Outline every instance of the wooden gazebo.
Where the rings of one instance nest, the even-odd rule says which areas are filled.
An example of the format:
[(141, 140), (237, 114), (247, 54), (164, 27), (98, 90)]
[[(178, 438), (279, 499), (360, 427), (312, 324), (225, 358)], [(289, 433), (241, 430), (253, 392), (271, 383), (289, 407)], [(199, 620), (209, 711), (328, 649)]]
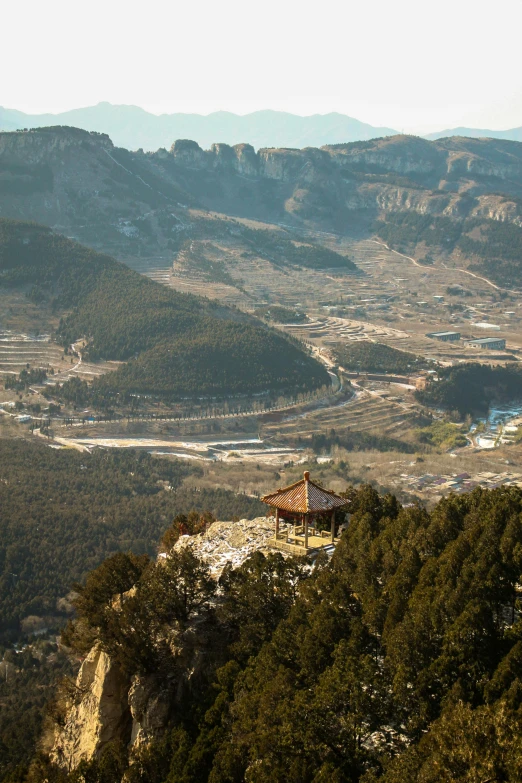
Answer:
[[(287, 487), (279, 489), (274, 493), (265, 496), (260, 499), (275, 510), (275, 537), (267, 542), (278, 548), (293, 552), (319, 549), (335, 544), (335, 511), (347, 506), (349, 501), (329, 490), (324, 489), (310, 480), (310, 473), (306, 471), (303, 479)], [(315, 517), (329, 515), (331, 519), (330, 531), (319, 531), (312, 523)], [(280, 533), (280, 519), (293, 523), (293, 532), (287, 528), (286, 532)], [(296, 524), (299, 519), (300, 525)]]

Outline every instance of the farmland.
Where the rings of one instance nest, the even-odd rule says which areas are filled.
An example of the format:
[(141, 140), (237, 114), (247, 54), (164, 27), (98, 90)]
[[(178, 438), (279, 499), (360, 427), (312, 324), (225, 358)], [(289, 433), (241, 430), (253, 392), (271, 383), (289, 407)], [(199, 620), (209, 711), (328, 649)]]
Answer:
[[(300, 236), (353, 260), (359, 271), (306, 268), (272, 261), (265, 251), (243, 241), (240, 234), (198, 241), (167, 257), (128, 259), (129, 264), (150, 278), (177, 291), (195, 293), (270, 319), (270, 306), (299, 313), (295, 323), (270, 321), (271, 325), (306, 343), (328, 368), (334, 386), (312, 400), (273, 400), (268, 411), (258, 402), (238, 413), (241, 406), (231, 400), (226, 409), (194, 403), (193, 416), (175, 414), (152, 400), (141, 400), (141, 413), (101, 422), (95, 411), (63, 407), (48, 429), (39, 430), (42, 414), (33, 413), (32, 425), (16, 424), (13, 410), (4, 406), (3, 428), (50, 439), (55, 446), (72, 446), (78, 449), (131, 447), (199, 462), (205, 468), (205, 482), (219, 482), (236, 491), (263, 492), (274, 484), (274, 471), (296, 476), (306, 463), (335, 487), (341, 488), (339, 465), (349, 465), (348, 476), (353, 482), (368, 481), (429, 501), (434, 492), (419, 489), (418, 475), (449, 476), (469, 472), (471, 483), (483, 472), (499, 473), (498, 460), (512, 462), (516, 481), (519, 449), (514, 436), (493, 443), (495, 453), (487, 454), (472, 433), (465, 445), (444, 453), (444, 447), (422, 439), (420, 431), (442, 415), (425, 410), (413, 396), (420, 371), (414, 366), (400, 378), (366, 374), (356, 363), (340, 371), (337, 366), (343, 346), (372, 342), (417, 356), (428, 368), (474, 360), (495, 364), (518, 360), (522, 346), (522, 296), (458, 269), (424, 265), (371, 239), (353, 239), (301, 229)], [(117, 362), (88, 362), (81, 358), (81, 344), (65, 351), (53, 340), (58, 321), (51, 311), (30, 302), (24, 292), (11, 290), (0, 296), (0, 371), (6, 378), (29, 366), (48, 369), (47, 383), (22, 393), (4, 392), (4, 401), (28, 410), (38, 404), (45, 411), (53, 385), (74, 377), (90, 380), (119, 367)], [(493, 334), (506, 338), (506, 351), (485, 351), (467, 347), (466, 338)], [(453, 343), (430, 339), (425, 334), (442, 330), (460, 331), (462, 339)], [(236, 219), (239, 228), (279, 232), (281, 227)], [(438, 485), (446, 493), (452, 486), (450, 478)], [(470, 424), (456, 423), (466, 433)], [(484, 323), (499, 328), (489, 333)]]

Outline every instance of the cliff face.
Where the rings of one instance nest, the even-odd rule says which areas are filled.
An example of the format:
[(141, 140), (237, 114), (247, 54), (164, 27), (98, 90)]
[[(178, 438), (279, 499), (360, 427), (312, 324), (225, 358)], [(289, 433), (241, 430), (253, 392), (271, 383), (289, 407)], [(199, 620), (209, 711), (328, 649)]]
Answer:
[(63, 159), (64, 154), (72, 150), (78, 154), (80, 150), (89, 150), (93, 152), (99, 149), (112, 150), (114, 145), (106, 134), (91, 133), (73, 128), (47, 128), (36, 131), (8, 132), (0, 133), (0, 160), (7, 160), (11, 163), (17, 162), (23, 165), (48, 164), (57, 159)]
[(99, 221), (100, 226), (107, 222), (107, 217), (115, 214), (115, 205), (109, 182), (115, 173), (121, 182), (121, 169), (113, 158), (114, 148), (108, 136), (69, 128), (47, 128), (36, 131), (0, 133), (0, 217), (34, 220), (66, 231), (80, 238), (74, 231), (74, 226)]
[(63, 725), (55, 727), (52, 737), (47, 739), (50, 759), (60, 767), (69, 770), (76, 768), (82, 762), (97, 757), (108, 743), (120, 741), (135, 749), (152, 740), (162, 733), (167, 723), (170, 707), (167, 689), (163, 688), (153, 677), (127, 676), (122, 672), (118, 664), (96, 645), (83, 661), (76, 680), (76, 698), (69, 701)]
[(132, 719), (128, 703), (129, 685), (118, 666), (110, 660), (109, 656), (96, 646), (91, 651), (83, 662), (76, 680), (76, 688), (78, 700), (69, 704), (64, 723), (60, 729), (56, 728), (50, 753), (51, 760), (66, 769), (73, 769), (83, 760), (87, 760), (98, 754), (107, 743), (115, 739), (120, 739), (129, 734)]
[(202, 207), (211, 211), (276, 223), (290, 221), (313, 230), (332, 230), (349, 234), (353, 226), (367, 226), (387, 212), (413, 212), (454, 218), (479, 217), (522, 224), (522, 143), (488, 139), (451, 138), (432, 142), (409, 136), (395, 136), (364, 142), (305, 149), (263, 148), (256, 152), (250, 144), (213, 144), (207, 151), (191, 140), (177, 140), (169, 150), (161, 149), (155, 153), (131, 152), (113, 147), (109, 137), (72, 128), (48, 128), (26, 132), (0, 133), (0, 216), (34, 220), (50, 225), (87, 244), (123, 258), (168, 253), (180, 227), (190, 226), (189, 206)]
[(295, 182), (310, 167), (315, 167), (324, 174), (357, 172), (370, 174), (380, 172), (392, 173), (404, 176), (418, 175), (419, 185), (425, 179), (430, 179), (432, 184), (470, 177), (522, 180), (522, 146), (516, 142), (505, 142), (503, 147), (494, 141), (490, 150), (484, 140), (461, 139), (430, 142), (414, 137), (397, 136), (371, 142), (303, 149), (263, 148), (256, 153), (251, 145), (243, 144), (232, 147), (226, 144), (213, 144), (207, 152), (194, 141), (177, 141), (172, 145), (171, 154), (179, 166), (211, 170), (235, 171), (245, 176)]
[[(176, 659), (176, 676), (166, 680), (153, 674), (143, 675), (123, 673), (121, 668), (96, 644), (84, 660), (79, 671), (73, 693), (68, 699), (63, 720), (55, 725), (51, 735), (46, 738), (46, 744), (51, 760), (63, 769), (72, 770), (81, 762), (97, 757), (109, 742), (121, 741), (133, 751), (161, 736), (174, 713), (185, 688), (204, 674), (208, 658), (207, 649), (209, 642), (205, 629), (205, 616), (196, 616), (183, 633), (174, 631), (169, 640), (169, 646)], [(228, 562), (237, 567), (254, 551), (266, 551), (266, 540), (273, 535), (274, 522), (263, 517), (253, 520), (242, 520), (238, 522), (215, 522), (202, 536), (182, 536), (173, 548), (175, 552), (188, 548), (209, 564), (212, 575), (217, 579)]]
[[(522, 209), (510, 196), (522, 196), (522, 144), (472, 139), (446, 139), (436, 143), (410, 137), (397, 136), (368, 142), (326, 147), (319, 149), (261, 149), (256, 153), (250, 145), (215, 144), (206, 152), (194, 142), (176, 142), (171, 149), (171, 157), (180, 171), (192, 169), (194, 179), (212, 183), (212, 191), (227, 189), (252, 193), (264, 187), (263, 181), (273, 181), (274, 208), (307, 220), (323, 223), (326, 205), (332, 215), (336, 211), (367, 210), (374, 213), (412, 211), (458, 219), (477, 216), (520, 223)], [(216, 208), (216, 197), (202, 196), (208, 207)], [(505, 197), (491, 196), (493, 191), (506, 193)], [(242, 183), (233, 180), (235, 174), (245, 179)]]

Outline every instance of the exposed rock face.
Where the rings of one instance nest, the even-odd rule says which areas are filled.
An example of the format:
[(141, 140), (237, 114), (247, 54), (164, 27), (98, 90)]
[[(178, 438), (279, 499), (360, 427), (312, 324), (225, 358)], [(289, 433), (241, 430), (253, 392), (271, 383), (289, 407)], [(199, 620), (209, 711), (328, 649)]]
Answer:
[(200, 169), (205, 167), (207, 162), (207, 155), (196, 142), (189, 140), (176, 140), (171, 147), (171, 154), (179, 165), (184, 167)]
[(235, 156), (235, 168), (238, 173), (244, 176), (255, 177), (258, 173), (258, 159), (254, 149), (250, 144), (240, 144), (234, 146)]
[(132, 723), (130, 741), (131, 747), (136, 748), (152, 740), (162, 733), (166, 725), (169, 713), (169, 702), (167, 690), (158, 691), (157, 682), (151, 677), (140, 677), (136, 676), (133, 681), (128, 693), (128, 702), (132, 717)]
[[(108, 742), (119, 740), (135, 750), (163, 734), (177, 699), (181, 697), (185, 686), (202, 674), (207, 664), (206, 646), (209, 642), (204, 629), (204, 616), (196, 616), (181, 636), (170, 640), (181, 676), (166, 684), (153, 675), (126, 677), (118, 666), (98, 645), (93, 648), (83, 662), (76, 680), (76, 698), (70, 700), (63, 725), (56, 726), (53, 737), (49, 739), (51, 760), (67, 771), (76, 768), (80, 762), (98, 756)], [(176, 551), (188, 546), (200, 557), (208, 562), (213, 575), (217, 578), (227, 563), (238, 566), (255, 550), (268, 551), (267, 542), (274, 534), (274, 519), (261, 517), (253, 520), (244, 519), (238, 522), (214, 522), (203, 535), (181, 537), (175, 546)], [(285, 529), (285, 523), (281, 521), (281, 529)]]
[(77, 677), (78, 702), (70, 705), (63, 727), (56, 730), (52, 749), (50, 755), (53, 761), (64, 768), (69, 769), (75, 768), (82, 760), (88, 760), (99, 754), (107, 743), (116, 739), (123, 739), (130, 734), (131, 716), (128, 699), (129, 684), (118, 666), (98, 647), (94, 647), (83, 662)]
[(394, 136), (368, 141), (305, 149), (261, 148), (256, 152), (250, 144), (214, 144), (206, 151), (192, 140), (176, 140), (168, 151), (163, 148), (154, 153), (129, 152), (114, 147), (106, 135), (59, 127), (23, 132), (0, 133), (0, 216), (27, 219), (47, 224), (93, 247), (123, 258), (169, 254), (181, 233), (189, 237), (193, 220), (187, 209), (193, 207), (275, 223), (291, 218), (311, 229), (347, 231), (360, 220), (366, 227), (385, 213), (412, 211), (457, 219), (480, 217), (522, 225), (522, 143), (493, 139), (448, 138), (432, 142), (409, 136)]
[(100, 148), (109, 150), (114, 147), (110, 139), (106, 134), (91, 133), (73, 128), (47, 128), (36, 131), (31, 131), (15, 133), (0, 133), (0, 160), (7, 159), (11, 162), (17, 161), (22, 164), (48, 164), (52, 159), (61, 158), (66, 151), (76, 148)]
[[(271, 551), (266, 542), (275, 535), (275, 522), (273, 518), (260, 517), (253, 520), (244, 519), (237, 522), (214, 522), (204, 534), (196, 536), (182, 536), (174, 546), (173, 551), (178, 551), (185, 547), (190, 547), (197, 556), (209, 564), (212, 573), (216, 578), (220, 575), (224, 567), (230, 562), (236, 568), (251, 554), (255, 551)], [(282, 520), (279, 527), (282, 531), (286, 528), (286, 524)]]

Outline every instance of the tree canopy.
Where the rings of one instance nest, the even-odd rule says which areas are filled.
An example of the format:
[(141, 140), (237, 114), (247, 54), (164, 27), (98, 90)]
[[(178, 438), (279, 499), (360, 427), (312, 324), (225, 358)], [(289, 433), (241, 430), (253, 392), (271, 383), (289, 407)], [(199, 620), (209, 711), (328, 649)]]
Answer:
[[(119, 619), (104, 626), (94, 614), (88, 622), (128, 672), (160, 667), (162, 686), (171, 676), (173, 718), (163, 737), (132, 756), (124, 779), (144, 783), (315, 783), (322, 781), (377, 783), (502, 780), (519, 783), (522, 758), (522, 710), (520, 592), (522, 565), (522, 491), (516, 487), (482, 490), (443, 499), (430, 513), (418, 506), (402, 507), (393, 495), (381, 496), (368, 485), (346, 493), (352, 518), (331, 560), (319, 558), (312, 569), (305, 560), (255, 553), (236, 569), (226, 568), (217, 589), (206, 581), (204, 565), (177, 559), (165, 574), (161, 565), (145, 569), (123, 608), (114, 602), (103, 611)], [(194, 682), (193, 659), (184, 647), (192, 685), (181, 701), (176, 697), (184, 677), (179, 657), (171, 659), (162, 641), (166, 632), (150, 633), (151, 628), (186, 622), (181, 585), (196, 584), (198, 623), (180, 637), (193, 649), (205, 650), (205, 665)], [(93, 781), (105, 781), (102, 756), (86, 765)], [(127, 767), (127, 751), (105, 750), (119, 757), (118, 781)], [(46, 765), (45, 775), (57, 773)]]

